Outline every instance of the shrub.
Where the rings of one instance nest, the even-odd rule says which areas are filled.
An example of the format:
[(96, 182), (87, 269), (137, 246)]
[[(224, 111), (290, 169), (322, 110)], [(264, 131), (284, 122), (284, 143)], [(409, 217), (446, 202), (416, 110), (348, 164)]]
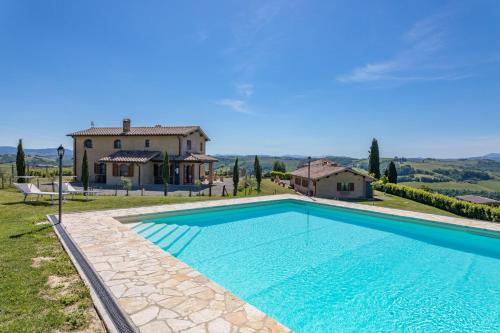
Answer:
[(385, 183), (379, 181), (372, 183), (373, 189), (405, 198), (442, 209), (464, 217), (491, 221), (496, 222), (500, 222), (500, 208), (491, 207), (486, 205), (474, 204), (441, 194), (429, 192), (425, 190), (397, 184)]
[(289, 180), (290, 178), (290, 174), (288, 172), (272, 171), (268, 174), (273, 178), (275, 178), (277, 175), (280, 179), (285, 180), (283, 179)]

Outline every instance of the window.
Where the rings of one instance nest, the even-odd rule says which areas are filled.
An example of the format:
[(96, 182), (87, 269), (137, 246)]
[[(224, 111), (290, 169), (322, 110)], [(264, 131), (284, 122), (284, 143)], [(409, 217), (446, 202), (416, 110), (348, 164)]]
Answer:
[(121, 149), (122, 145), (121, 144), (121, 140), (115, 140), (114, 143), (114, 148), (117, 149)]
[(97, 175), (105, 175), (106, 173), (106, 164), (104, 163), (94, 163), (94, 173)]
[(308, 185), (308, 180), (305, 178), (303, 178), (302, 181), (302, 185), (303, 187), (307, 187)]
[(200, 153), (203, 153), (203, 142), (200, 142)]
[(191, 140), (187, 140), (187, 150), (191, 150), (192, 148), (191, 144)]
[(295, 183), (296, 185), (300, 185), (301, 183), (300, 178), (296, 177), (295, 178)]
[(354, 190), (354, 183), (350, 182), (350, 183), (341, 182), (343, 183), (339, 182), (337, 184), (337, 191), (342, 192), (353, 192)]
[(145, 146), (146, 148), (150, 147), (150, 141), (151, 140), (147, 139), (145, 141)]
[(86, 139), (84, 142), (84, 147), (87, 148), (92, 148), (92, 140), (90, 139)]
[(119, 172), (119, 176), (122, 176), (127, 177), (129, 174), (129, 166), (126, 164), (121, 164), (120, 167)]

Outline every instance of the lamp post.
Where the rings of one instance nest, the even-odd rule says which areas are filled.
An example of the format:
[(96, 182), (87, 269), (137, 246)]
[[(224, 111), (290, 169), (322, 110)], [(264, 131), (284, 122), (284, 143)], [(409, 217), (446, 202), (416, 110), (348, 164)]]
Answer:
[(58, 200), (59, 206), (59, 223), (63, 222), (62, 221), (62, 162), (64, 154), (64, 148), (61, 144), (57, 149), (57, 151), (59, 159), (59, 184), (58, 182), (59, 192)]
[(309, 155), (308, 160), (308, 182), (307, 195), (309, 196), (311, 195), (310, 186), (311, 188), (310, 183), (310, 168), (311, 162), (311, 158)]

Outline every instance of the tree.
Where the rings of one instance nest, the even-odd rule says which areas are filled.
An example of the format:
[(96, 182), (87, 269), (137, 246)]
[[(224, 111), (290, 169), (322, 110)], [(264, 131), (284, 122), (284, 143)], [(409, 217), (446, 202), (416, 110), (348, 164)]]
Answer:
[[(17, 176), (20, 177), (26, 176), (26, 171), (25, 156), (22, 144), (22, 139), (19, 139), (19, 142), (17, 148), (16, 162), (16, 166)], [(20, 178), (17, 181), (20, 183), (26, 182), (24, 178)]]
[(274, 161), (273, 166), (273, 167), (272, 171), (283, 172), (283, 173), (286, 172), (286, 166), (284, 162), (282, 161)]
[(254, 167), (254, 172), (257, 184), (257, 191), (260, 191), (261, 186), (262, 174), (262, 169), (257, 155), (255, 156)]
[(233, 195), (235, 196), (237, 195), (239, 180), (239, 170), (238, 159), (237, 157), (233, 168), (233, 176), (232, 174), (233, 180), (233, 187), (234, 185), (233, 191)]
[(396, 184), (398, 175), (397, 174), (397, 170), (394, 162), (392, 160), (389, 164), (388, 169), (388, 173), (387, 178), (388, 176), (388, 182)]
[(369, 173), (373, 175), (375, 178), (379, 179), (381, 175), (380, 172), (380, 165), (379, 148), (377, 140), (373, 138), (371, 146), (369, 153), (369, 158), (368, 169)]
[(167, 196), (168, 192), (168, 184), (170, 176), (169, 159), (168, 153), (166, 150), (165, 153), (162, 169), (162, 173), (164, 188), (164, 196)]
[(88, 163), (87, 152), (85, 149), (82, 162), (82, 170), (81, 181), (85, 192), (86, 190), (87, 192), (89, 185), (89, 172)]

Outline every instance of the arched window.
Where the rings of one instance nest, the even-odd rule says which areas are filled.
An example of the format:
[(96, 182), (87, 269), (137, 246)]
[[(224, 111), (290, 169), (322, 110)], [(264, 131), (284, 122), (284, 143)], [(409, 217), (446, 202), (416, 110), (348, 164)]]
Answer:
[(84, 142), (84, 147), (87, 148), (92, 148), (92, 140), (90, 139), (86, 139)]
[(125, 164), (121, 164), (120, 167), (120, 176), (124, 176), (125, 177), (129, 176), (129, 165)]
[(121, 144), (121, 140), (115, 140), (114, 143), (114, 148), (117, 149), (121, 149), (122, 145)]

